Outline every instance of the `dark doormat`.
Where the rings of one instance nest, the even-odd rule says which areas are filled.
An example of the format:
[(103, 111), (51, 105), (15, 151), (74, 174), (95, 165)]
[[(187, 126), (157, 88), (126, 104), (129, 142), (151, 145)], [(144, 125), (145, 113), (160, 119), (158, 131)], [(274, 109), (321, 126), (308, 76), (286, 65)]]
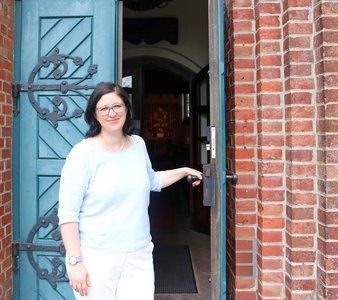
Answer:
[(155, 274), (155, 293), (197, 293), (197, 289), (190, 254), (189, 246), (185, 245), (155, 245), (153, 254)]

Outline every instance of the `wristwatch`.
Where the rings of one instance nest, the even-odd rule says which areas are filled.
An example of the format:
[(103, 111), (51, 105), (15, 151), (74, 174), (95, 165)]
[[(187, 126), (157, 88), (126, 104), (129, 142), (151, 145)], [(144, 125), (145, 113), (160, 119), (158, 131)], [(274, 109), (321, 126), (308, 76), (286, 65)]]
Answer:
[(82, 256), (70, 256), (69, 259), (69, 264), (74, 266), (75, 265), (83, 260)]

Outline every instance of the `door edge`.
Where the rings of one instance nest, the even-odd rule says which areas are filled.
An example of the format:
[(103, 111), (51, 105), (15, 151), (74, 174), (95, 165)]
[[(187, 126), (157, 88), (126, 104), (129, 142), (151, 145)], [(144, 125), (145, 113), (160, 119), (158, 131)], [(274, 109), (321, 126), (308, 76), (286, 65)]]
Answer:
[(210, 92), (210, 126), (215, 128), (215, 145), (216, 153), (215, 157), (211, 159), (211, 163), (215, 165), (216, 169), (215, 190), (219, 192), (215, 194), (215, 206), (211, 208), (211, 300), (226, 300), (226, 212), (225, 189), (225, 121), (225, 91), (224, 74), (225, 70), (224, 61), (224, 4), (222, 0), (213, 1), (209, 0), (209, 40)]

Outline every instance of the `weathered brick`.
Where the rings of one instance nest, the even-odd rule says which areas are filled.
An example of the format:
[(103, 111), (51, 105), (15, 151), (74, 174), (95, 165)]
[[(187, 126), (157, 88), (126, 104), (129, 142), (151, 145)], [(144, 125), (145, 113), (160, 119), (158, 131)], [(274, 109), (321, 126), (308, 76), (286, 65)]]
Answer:
[(264, 243), (281, 243), (283, 240), (283, 235), (282, 231), (266, 231), (258, 230), (257, 232), (257, 236), (260, 241)]
[(292, 78), (288, 78), (285, 83), (287, 89), (294, 90), (292, 89), (301, 90), (313, 90), (314, 88), (315, 82), (314, 84), (314, 79), (310, 78), (296, 78), (290, 77)]
[(281, 72), (279, 68), (262, 68), (264, 69), (259, 69), (257, 72), (257, 80), (264, 79), (279, 79), (281, 76)]
[(314, 262), (316, 258), (316, 254), (315, 251), (311, 250), (294, 250), (286, 248), (286, 256), (287, 258), (290, 262), (299, 263), (311, 262), (312, 263)]
[(283, 257), (284, 255), (284, 248), (283, 246), (275, 245), (258, 245), (258, 251), (262, 256), (266, 256), (277, 257), (279, 256)]
[(311, 7), (312, 5), (312, 0), (288, 0), (284, 2), (285, 8), (285, 10), (294, 8), (305, 7)]
[(329, 227), (325, 225), (324, 227), (322, 224), (318, 224), (318, 235), (324, 239), (329, 240), (338, 240), (338, 228), (337, 226), (333, 226)]
[(262, 273), (261, 272), (261, 276), (260, 281), (272, 284), (274, 283), (276, 284), (285, 282), (284, 281), (284, 273), (280, 271), (273, 271), (269, 270), (268, 272)]
[(288, 161), (299, 162), (312, 162), (313, 160), (313, 155), (314, 155), (312, 150), (286, 150), (286, 158)]
[(291, 147), (314, 147), (314, 146), (316, 143), (316, 139), (314, 135), (310, 134), (309, 135), (299, 134), (294, 133), (293, 135), (287, 135), (286, 140), (286, 146)]
[(254, 42), (254, 35), (251, 33), (247, 34), (243, 33), (241, 34), (236, 34), (234, 37), (234, 44), (253, 44)]
[(311, 20), (310, 17), (311, 16), (310, 11), (309, 9), (305, 9), (301, 10), (302, 9), (298, 9), (296, 10), (288, 10), (288, 12), (283, 15), (283, 22), (284, 24), (288, 22), (289, 21), (309, 21)]
[(271, 16), (260, 16), (256, 21), (256, 29), (258, 29), (262, 27), (276, 27), (280, 25), (280, 21), (278, 16), (273, 16), (269, 15)]
[(279, 3), (269, 3), (259, 2), (256, 7), (256, 12), (259, 14), (279, 14), (281, 11), (281, 4)]
[(312, 248), (314, 245), (314, 237), (311, 235), (304, 236), (294, 235), (287, 233), (286, 234), (286, 243), (292, 248)]
[(232, 12), (232, 16), (233, 20), (239, 19), (240, 20), (247, 20), (254, 19), (254, 10), (250, 8), (235, 8)]
[(283, 229), (285, 224), (285, 222), (284, 218), (268, 217), (260, 217), (259, 215), (258, 220), (258, 226), (262, 229)]
[(282, 269), (283, 265), (283, 259), (279, 258), (267, 257), (261, 257), (259, 254), (257, 257), (257, 262), (259, 266), (263, 269), (270, 270), (275, 270)]
[(258, 42), (266, 40), (278, 40), (280, 39), (282, 34), (280, 29), (269, 29), (261, 28), (257, 30), (256, 35), (256, 41)]
[(300, 34), (302, 35), (307, 34), (311, 34), (313, 30), (313, 25), (310, 23), (287, 23), (285, 27), (284, 28), (285, 33), (283, 34), (288, 35)]
[(312, 74), (312, 66), (309, 64), (305, 64), (301, 65), (297, 64), (298, 65), (295, 64), (291, 65), (286, 66), (285, 71), (284, 70), (285, 77), (296, 76), (307, 76)]
[(253, 29), (253, 22), (251, 21), (238, 21), (233, 23), (233, 28), (234, 32), (240, 33), (241, 32), (246, 32), (250, 31), (250, 33)]
[(293, 220), (313, 220), (314, 218), (314, 208), (310, 207), (293, 207), (287, 206), (286, 208), (286, 212), (288, 217)]
[(263, 186), (267, 188), (279, 188), (283, 186), (283, 177), (280, 175), (268, 175), (264, 174), (258, 177), (258, 184), (259, 186)]
[(257, 100), (259, 106), (272, 105), (280, 105), (281, 101), (281, 97), (279, 94), (275, 94), (267, 93), (266, 94), (262, 93), (258, 95)]
[(281, 51), (280, 43), (277, 41), (273, 41), (261, 40), (256, 46), (256, 52), (260, 53), (261, 54), (275, 53)]
[(291, 221), (287, 220), (286, 223), (286, 230), (292, 234), (314, 234), (316, 231), (316, 226), (315, 222), (307, 221), (303, 222)]
[(236, 238), (254, 238), (256, 235), (256, 231), (254, 227), (246, 226), (236, 226), (235, 230), (235, 234)]
[(239, 277), (237, 278), (236, 279), (235, 284), (236, 288), (241, 289), (250, 289), (254, 288), (255, 284), (255, 279), (253, 278), (248, 278), (242, 277), (244, 278)]
[(289, 36), (285, 39), (284, 44), (284, 48), (287, 49), (291, 49), (306, 48), (310, 48), (311, 46), (311, 37), (307, 36)]
[(315, 268), (314, 269), (314, 265), (296, 264), (291, 264), (288, 262), (286, 262), (286, 271), (293, 277), (309, 277), (313, 276)]
[(261, 201), (283, 201), (284, 199), (284, 191), (278, 190), (272, 190), (262, 189), (258, 189), (258, 196)]
[(283, 123), (281, 122), (272, 121), (268, 122), (266, 121), (262, 121), (257, 124), (257, 132), (260, 133), (281, 133), (283, 130)]
[(313, 130), (313, 121), (289, 121), (291, 122), (286, 122), (285, 127), (286, 132), (312, 132)]
[(282, 204), (266, 203), (258, 203), (258, 212), (263, 216), (279, 216), (283, 214), (283, 212), (284, 208)]

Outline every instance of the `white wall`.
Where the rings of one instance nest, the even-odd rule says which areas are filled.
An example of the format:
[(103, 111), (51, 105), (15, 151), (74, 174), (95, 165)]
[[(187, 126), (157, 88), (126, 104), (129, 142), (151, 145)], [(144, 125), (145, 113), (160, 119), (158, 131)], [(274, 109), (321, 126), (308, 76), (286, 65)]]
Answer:
[(180, 63), (191, 69), (192, 71), (197, 72), (206, 65), (208, 64), (208, 0), (173, 0), (164, 8), (156, 8), (152, 10), (139, 12), (124, 8), (124, 18), (167, 17), (178, 17), (179, 34), (178, 45), (173, 45), (166, 41), (162, 41), (152, 45), (148, 45), (143, 42), (137, 45), (126, 42), (123, 45), (123, 58), (128, 58), (141, 55), (167, 57)]

